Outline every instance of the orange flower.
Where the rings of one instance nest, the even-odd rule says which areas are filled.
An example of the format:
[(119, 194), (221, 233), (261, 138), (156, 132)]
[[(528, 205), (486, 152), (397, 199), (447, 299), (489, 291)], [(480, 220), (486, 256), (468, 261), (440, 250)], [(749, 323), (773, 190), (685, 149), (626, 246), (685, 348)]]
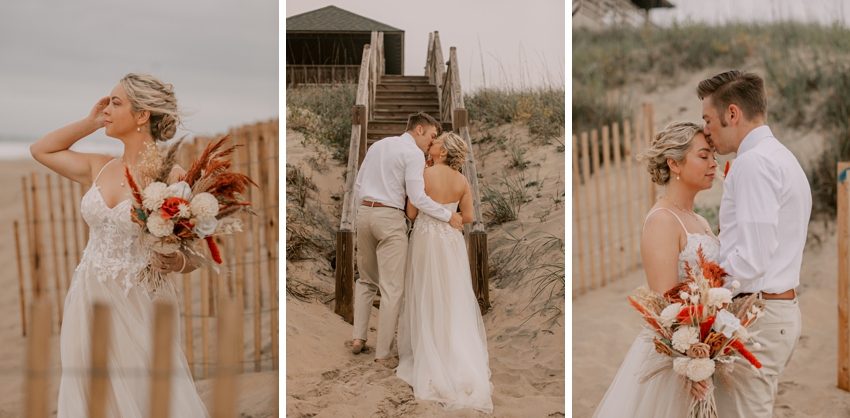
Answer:
[(690, 306), (683, 308), (680, 312), (677, 317), (680, 323), (684, 323), (688, 322), (690, 323), (694, 323), (702, 316), (704, 308), (702, 305), (697, 305), (695, 306)]
[(683, 291), (691, 291), (688, 285), (691, 281), (689, 280), (685, 282), (679, 283), (672, 288), (665, 292), (663, 296), (668, 302), (673, 303), (685, 303), (679, 294)]
[(188, 206), (189, 202), (184, 199), (176, 197), (173, 197), (165, 200), (161, 207), (163, 214), (161, 215), (163, 219), (170, 219), (180, 211), (179, 206), (181, 204)]
[(746, 359), (754, 366), (761, 369), (762, 365), (752, 353), (748, 351), (740, 341), (741, 340), (734, 340), (730, 345), (734, 348)]

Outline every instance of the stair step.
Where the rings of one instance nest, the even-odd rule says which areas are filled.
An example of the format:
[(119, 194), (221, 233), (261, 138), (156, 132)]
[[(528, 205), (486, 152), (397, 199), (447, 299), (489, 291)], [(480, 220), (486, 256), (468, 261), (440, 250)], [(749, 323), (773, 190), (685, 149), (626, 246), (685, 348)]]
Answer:
[(406, 121), (389, 121), (391, 122), (383, 121), (372, 121), (368, 123), (368, 131), (394, 130), (401, 129), (401, 132), (405, 130), (407, 124)]
[(439, 103), (436, 98), (409, 98), (405, 97), (404, 98), (375, 96), (375, 101), (376, 107), (383, 105), (393, 105), (434, 106), (439, 107)]
[(424, 76), (409, 76), (389, 75), (385, 75), (380, 77), (380, 83), (429, 83), (430, 81), (428, 77)]
[(436, 85), (426, 84), (412, 84), (390, 83), (380, 83), (376, 85), (376, 93), (389, 92), (427, 92), (436, 94), (437, 90)]
[[(416, 111), (407, 112), (407, 111), (386, 110), (378, 109), (376, 106), (375, 113), (375, 120), (402, 120), (406, 122), (411, 114), (416, 113)], [(439, 110), (425, 112), (436, 119), (440, 119)]]
[(375, 100), (403, 100), (407, 99), (424, 100), (431, 100), (438, 103), (438, 97), (436, 92), (404, 92), (378, 91), (375, 96)]
[(405, 104), (376, 104), (375, 108), (376, 112), (382, 112), (402, 113), (408, 115), (419, 112), (424, 112), (436, 117), (435, 115), (439, 112), (439, 107), (437, 104), (429, 105)]

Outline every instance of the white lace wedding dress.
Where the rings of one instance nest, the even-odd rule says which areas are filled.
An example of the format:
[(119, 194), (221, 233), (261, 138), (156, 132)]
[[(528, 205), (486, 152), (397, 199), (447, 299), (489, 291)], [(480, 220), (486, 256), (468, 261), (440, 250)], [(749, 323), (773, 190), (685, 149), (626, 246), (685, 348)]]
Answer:
[[(396, 375), (412, 386), (416, 398), (437, 401), (448, 411), (464, 408), (469, 408), (491, 413), (493, 409), (487, 342), (484, 326), (478, 303), (471, 286), (471, 275), (465, 242), (461, 233), (447, 223), (420, 212), (410, 238), (405, 280), (404, 299), (398, 330), (399, 363)], [(458, 203), (442, 205), (454, 214)]]
[[(88, 416), (90, 348), (93, 302), (105, 302), (110, 306), (111, 334), (108, 360), (109, 380), (107, 403), (107, 417), (148, 418), (149, 412), (150, 368), (152, 353), (154, 303), (143, 288), (134, 285), (135, 274), (146, 265), (147, 259), (136, 242), (141, 228), (130, 219), (131, 201), (126, 199), (111, 209), (107, 206), (96, 184), (99, 177), (99, 173), (90, 189), (82, 198), (80, 211), (90, 230), (90, 236), (81, 261), (74, 274), (65, 301), (60, 340), (62, 375), (60, 381), (57, 418), (82, 418)], [(185, 356), (180, 346), (179, 312), (174, 286), (160, 293), (157, 302), (173, 304), (175, 324), (172, 347), (172, 367), (170, 417), (210, 417), (196, 390)]]
[[(644, 383), (639, 383), (641, 376), (667, 357), (655, 352), (653, 341), (654, 332), (643, 329), (633, 343), (620, 368), (593, 416), (595, 418), (687, 418), (691, 398), (686, 387), (672, 368), (656, 376)], [(678, 277), (680, 283), (686, 278), (684, 269), (686, 261), (692, 267), (697, 265), (699, 261), (697, 251), (701, 246), (704, 256), (710, 261), (718, 261), (720, 245), (717, 239), (708, 235), (688, 232), (680, 218), (679, 221), (687, 235), (687, 244), (678, 257)], [(656, 210), (669, 210), (665, 208), (658, 208), (648, 213), (647, 218)]]

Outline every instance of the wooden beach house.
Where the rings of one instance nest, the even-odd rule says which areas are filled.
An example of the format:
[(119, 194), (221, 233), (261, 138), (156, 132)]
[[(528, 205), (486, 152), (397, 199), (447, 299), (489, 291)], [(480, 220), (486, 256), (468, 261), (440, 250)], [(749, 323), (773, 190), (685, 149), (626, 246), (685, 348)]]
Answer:
[(392, 75), (402, 75), (404, 71), (404, 31), (388, 25), (333, 6), (322, 8), (286, 18), (286, 85), (303, 84), (328, 84), (338, 82), (357, 83), (364, 45), (369, 44), (373, 31), (383, 32), (383, 43), (385, 74)]

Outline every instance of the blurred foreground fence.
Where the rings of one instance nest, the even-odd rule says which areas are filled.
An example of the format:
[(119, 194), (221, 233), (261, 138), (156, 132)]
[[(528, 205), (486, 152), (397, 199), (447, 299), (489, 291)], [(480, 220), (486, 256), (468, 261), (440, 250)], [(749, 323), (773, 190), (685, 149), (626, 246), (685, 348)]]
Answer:
[(572, 265), (573, 269), (572, 297), (603, 286), (636, 270), (640, 264), (639, 253), (640, 237), (644, 216), (656, 200), (657, 191), (644, 167), (634, 158), (648, 146), (650, 138), (655, 134), (654, 107), (653, 103), (645, 103), (642, 107), (642, 117), (635, 123), (627, 120), (577, 135), (573, 135), (572, 147), (573, 209)]
[[(249, 175), (260, 187), (250, 187), (247, 198), (257, 216), (243, 215), (244, 231), (230, 236), (216, 238), (223, 260), (220, 273), (199, 270), (183, 275), (173, 275), (175, 287), (181, 292), (180, 306), (183, 328), (181, 338), (190, 369), (196, 379), (210, 378), (212, 361), (210, 327), (216, 323), (221, 329), (222, 301), (232, 297), (238, 312), (238, 331), (233, 338), (242, 343), (236, 345), (238, 372), (272, 370), (278, 370), (278, 260), (279, 256), (278, 213), (278, 174), (279, 160), (278, 120), (231, 129), (229, 145), (241, 145), (232, 156), (232, 170)], [(22, 178), (25, 219), (13, 221), (17, 261), (22, 329), (23, 335), (61, 330), (63, 303), (74, 272), (87, 242), (89, 231), (79, 212), (80, 201), (86, 191), (83, 186), (52, 174), (40, 175), (33, 173)], [(192, 143), (184, 143), (180, 156), (180, 166), (187, 168), (198, 157), (209, 142), (220, 138), (195, 137)], [(50, 311), (51, 321), (28, 325), (27, 306), (37, 301), (43, 304), (48, 300), (55, 307)], [(37, 327), (48, 326), (47, 331)]]

